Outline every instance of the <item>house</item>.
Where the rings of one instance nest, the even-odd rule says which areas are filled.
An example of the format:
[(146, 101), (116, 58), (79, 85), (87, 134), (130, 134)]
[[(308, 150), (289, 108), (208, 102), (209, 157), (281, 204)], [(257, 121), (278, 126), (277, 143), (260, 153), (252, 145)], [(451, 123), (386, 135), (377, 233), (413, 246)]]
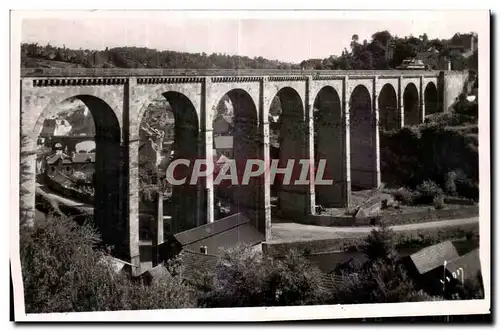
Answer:
[(430, 246), (426, 247), (412, 254), (401, 259), (400, 263), (404, 265), (407, 270), (409, 278), (412, 278), (417, 286), (425, 290), (430, 294), (441, 294), (443, 289), (442, 280), (446, 277), (445, 263), (459, 258), (459, 255), (455, 246), (451, 241), (446, 241)]
[(54, 148), (56, 152), (46, 158), (44, 163), (36, 166), (44, 170), (46, 174), (52, 177), (59, 173), (65, 176), (72, 176), (77, 170), (87, 175), (91, 175), (94, 173), (95, 153), (72, 153), (72, 156), (62, 151), (62, 146), (60, 143), (56, 143)]
[(233, 144), (234, 138), (231, 136), (218, 136), (214, 137), (214, 147), (217, 152), (218, 156), (222, 155), (230, 159), (234, 158), (233, 148)]
[(449, 274), (449, 283), (462, 283), (462, 284), (468, 280), (475, 280), (479, 276), (481, 276), (481, 267), (479, 255), (479, 249), (477, 248), (468, 253), (461, 256), (451, 261), (447, 262), (446, 269)]
[(452, 50), (457, 50), (461, 52), (466, 57), (470, 56), (477, 49), (478, 41), (478, 37), (475, 33), (471, 33), (463, 34), (457, 33), (451, 38), (449, 48)]
[(184, 266), (186, 277), (192, 276), (199, 272), (210, 272), (215, 269), (215, 265), (223, 251), (226, 249), (234, 248), (240, 245), (250, 246), (257, 250), (260, 250), (260, 244), (265, 240), (265, 236), (254, 228), (249, 219), (242, 214), (238, 213), (211, 223), (205, 224), (198, 227), (175, 234), (170, 239), (166, 241), (165, 250), (173, 250), (176, 252), (163, 252), (162, 255), (167, 256), (179, 256), (182, 261)]
[(76, 153), (75, 155), (74, 153), (72, 160), (73, 172), (78, 171), (83, 173), (87, 176), (91, 176), (95, 171), (95, 153)]
[(55, 153), (50, 156), (46, 158), (46, 168), (45, 166), (46, 174), (52, 176), (58, 173), (64, 174), (66, 176), (71, 176), (73, 173), (73, 163), (70, 156), (63, 152), (61, 144), (57, 143), (55, 146)]
[(181, 246), (183, 250), (188, 250), (194, 252), (199, 252), (201, 247), (205, 247), (206, 254), (212, 254), (219, 255), (224, 249), (233, 248), (239, 245), (252, 246), (258, 245), (265, 240), (264, 235), (255, 229), (248, 218), (241, 213), (238, 213), (211, 223), (205, 224), (195, 228), (175, 234), (174, 237)]

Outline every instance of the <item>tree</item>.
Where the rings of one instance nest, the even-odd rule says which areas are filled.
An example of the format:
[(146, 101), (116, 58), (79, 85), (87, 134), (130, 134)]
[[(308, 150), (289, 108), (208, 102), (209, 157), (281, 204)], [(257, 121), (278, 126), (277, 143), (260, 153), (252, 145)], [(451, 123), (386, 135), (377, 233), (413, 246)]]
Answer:
[(379, 228), (371, 231), (361, 249), (367, 256), (370, 260), (375, 261), (395, 262), (397, 255), (395, 246), (394, 231), (384, 224), (382, 224)]
[(319, 304), (325, 300), (326, 293), (322, 285), (321, 272), (306, 260), (295, 253), (291, 252), (281, 259), (264, 256), (248, 247), (243, 246), (228, 250), (222, 255), (216, 267), (215, 273), (209, 281), (205, 278), (200, 278), (198, 288), (201, 292), (199, 296), (200, 300), (199, 305), (206, 307), (241, 307)]
[(194, 307), (196, 303), (192, 289), (186, 286), (178, 275), (166, 274), (164, 278), (157, 281), (150, 285), (134, 282), (124, 275), (116, 274), (106, 256), (106, 252), (99, 249), (100, 237), (89, 224), (79, 225), (74, 221), (66, 217), (49, 217), (42, 221), (38, 221), (32, 228), (27, 229), (21, 233), (20, 250), (26, 310), (29, 313), (41, 313), (83, 311), (97, 311), (139, 309), (156, 309)]
[(386, 30), (378, 32), (377, 32), (372, 35), (372, 40), (380, 44), (381, 46), (386, 47), (388, 44), (392, 39), (392, 35)]

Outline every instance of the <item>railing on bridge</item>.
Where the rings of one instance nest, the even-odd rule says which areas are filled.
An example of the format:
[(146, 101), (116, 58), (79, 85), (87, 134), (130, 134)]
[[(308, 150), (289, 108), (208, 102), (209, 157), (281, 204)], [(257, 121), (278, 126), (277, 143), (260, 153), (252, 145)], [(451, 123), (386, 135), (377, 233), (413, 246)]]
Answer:
[(377, 75), (394, 76), (398, 76), (402, 75), (409, 76), (438, 76), (440, 71), (422, 70), (308, 70), (266, 69), (135, 69), (113, 68), (111, 69), (93, 68), (21, 68), (21, 77), (119, 77), (142, 76), (285, 76), (289, 75), (300, 76), (342, 76), (346, 75), (361, 76), (373, 76)]

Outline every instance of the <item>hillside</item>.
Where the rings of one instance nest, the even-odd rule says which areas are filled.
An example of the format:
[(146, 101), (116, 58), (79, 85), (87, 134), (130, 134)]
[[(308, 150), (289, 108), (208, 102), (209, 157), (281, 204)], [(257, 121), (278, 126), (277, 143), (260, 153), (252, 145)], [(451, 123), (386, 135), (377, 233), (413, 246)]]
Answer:
[(251, 58), (246, 56), (241, 56), (221, 54), (191, 53), (171, 51), (159, 51), (155, 49), (134, 47), (120, 47), (107, 49), (103, 51), (91, 50), (76, 50), (48, 45), (44, 46), (34, 43), (21, 45), (21, 68), (36, 68), (43, 67), (50, 68), (73, 67), (100, 68), (168, 68), (203, 69), (298, 69), (299, 65), (275, 60), (270, 60), (260, 57)]

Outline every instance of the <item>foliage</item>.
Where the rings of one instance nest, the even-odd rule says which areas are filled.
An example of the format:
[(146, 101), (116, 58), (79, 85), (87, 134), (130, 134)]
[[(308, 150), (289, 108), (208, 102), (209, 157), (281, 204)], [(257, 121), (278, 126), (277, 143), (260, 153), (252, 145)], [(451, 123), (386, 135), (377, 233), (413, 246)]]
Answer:
[(423, 204), (429, 204), (434, 203), (434, 199), (439, 196), (443, 196), (443, 191), (434, 181), (430, 180), (425, 180), (423, 183), (417, 186), (417, 190), (419, 194), (418, 199), (419, 202)]
[(387, 226), (382, 223), (378, 228), (371, 231), (370, 234), (366, 237), (365, 242), (361, 247), (361, 251), (364, 252), (367, 257), (372, 260), (380, 260), (389, 263), (393, 262), (395, 260), (397, 253), (395, 247), (396, 242), (395, 241), (394, 231)]
[(444, 196), (442, 195), (438, 195), (433, 198), (433, 204), (435, 208), (436, 209), (438, 210), (446, 208), (445, 207)]
[(289, 63), (264, 59), (262, 56), (251, 58), (244, 56), (234, 56), (217, 53), (210, 54), (202, 53), (191, 53), (171, 51), (159, 51), (155, 49), (140, 47), (117, 47), (100, 51), (84, 49), (76, 50), (60, 47), (55, 47), (50, 45), (42, 46), (35, 43), (26, 43), (21, 45), (21, 61), (23, 67), (34, 67), (38, 66), (37, 62), (30, 59), (41, 59), (71, 63), (82, 67), (89, 68), (93, 67), (102, 68), (174, 68), (197, 69), (285, 69), (299, 68)]
[(413, 204), (414, 198), (414, 193), (410, 190), (406, 188), (401, 188), (397, 190), (392, 192), (392, 194), (395, 200), (402, 203), (406, 205), (410, 205)]
[(208, 54), (204, 53), (191, 53), (171, 51), (162, 51), (141, 47), (117, 47), (100, 51), (84, 49), (75, 50), (64, 47), (55, 47), (49, 44), (44, 46), (33, 43), (26, 43), (21, 45), (21, 63), (23, 67), (36, 67), (40, 65), (35, 59), (41, 59), (71, 64), (75, 66), (89, 68), (93, 67), (102, 68), (175, 68), (198, 69), (306, 69), (322, 70), (327, 69), (341, 70), (382, 69), (396, 68), (404, 59), (419, 55), (431, 68), (438, 69), (443, 58), (450, 58), (452, 70), (462, 70), (466, 68), (477, 69), (477, 50), (469, 56), (453, 46), (461, 46), (463, 42), (460, 35), (455, 35), (450, 40), (430, 39), (426, 35), (403, 37), (393, 36), (387, 31), (379, 31), (373, 34), (370, 41), (366, 40), (360, 42), (358, 34), (353, 35), (350, 45), (350, 49), (344, 49), (339, 56), (332, 55), (323, 59), (311, 59), (305, 60), (298, 64), (287, 63), (258, 57), (234, 56), (217, 53)]
[(191, 307), (195, 305), (195, 301), (189, 288), (182, 284), (180, 277), (167, 275), (162, 281), (148, 285), (133, 282), (125, 275), (116, 274), (106, 258), (106, 253), (95, 248), (100, 238), (89, 225), (78, 226), (74, 221), (64, 217), (50, 217), (38, 222), (32, 227), (25, 229), (21, 234), (20, 247), (26, 311), (30, 313), (117, 310), (132, 309), (154, 309), (180, 307)]
[(444, 187), (447, 194), (448, 193), (450, 195), (456, 195), (457, 191), (457, 188), (455, 182), (457, 176), (455, 172), (453, 171), (451, 171), (447, 173), (445, 179), (445, 183)]
[(250, 248), (239, 247), (225, 252), (218, 263), (211, 282), (203, 281), (198, 284), (203, 284), (203, 290), (200, 296), (200, 305), (208, 307), (233, 307), (256, 306), (273, 306), (296, 305), (317, 304), (321, 302), (325, 294), (321, 281), (321, 272), (312, 266), (309, 262), (292, 251), (282, 259), (264, 256), (259, 252), (254, 251)]
[(444, 58), (450, 59), (452, 70), (462, 70), (466, 68), (477, 69), (477, 51), (470, 56), (460, 50), (456, 50), (455, 46), (462, 46), (461, 36), (454, 35), (450, 40), (441, 39), (432, 39), (431, 41), (425, 33), (417, 37), (412, 36), (406, 37), (401, 37), (393, 36), (387, 31), (380, 31), (373, 34), (370, 41), (366, 40), (360, 43), (358, 34), (353, 34), (350, 46), (350, 50), (345, 49), (340, 56), (333, 56), (323, 59), (312, 59), (301, 61), (301, 68), (321, 70), (322, 69), (345, 70), (382, 70), (396, 67), (401, 64), (404, 59), (418, 57), (422, 59), (432, 69), (441, 69)]
[(359, 270), (355, 273), (350, 275), (344, 274), (343, 277), (344, 281), (337, 284), (333, 292), (333, 300), (337, 303), (347, 304), (366, 303), (378, 303), (405, 302), (425, 300), (431, 300), (434, 299), (417, 290), (411, 280), (401, 266), (395, 263), (390, 263), (380, 260), (374, 261), (370, 260)]
[[(382, 180), (389, 185), (410, 187), (414, 188), (426, 181), (434, 181), (439, 187), (445, 187), (448, 174), (452, 171), (456, 173), (455, 183), (458, 196), (477, 200), (478, 194), (479, 165), (477, 124), (466, 124), (458, 126), (448, 126), (443, 123), (426, 123), (412, 128), (404, 128), (398, 131), (386, 132), (381, 131), (380, 137), (381, 153), (381, 166)], [(440, 119), (450, 120), (454, 115), (443, 115)], [(432, 198), (425, 203), (432, 203)]]

